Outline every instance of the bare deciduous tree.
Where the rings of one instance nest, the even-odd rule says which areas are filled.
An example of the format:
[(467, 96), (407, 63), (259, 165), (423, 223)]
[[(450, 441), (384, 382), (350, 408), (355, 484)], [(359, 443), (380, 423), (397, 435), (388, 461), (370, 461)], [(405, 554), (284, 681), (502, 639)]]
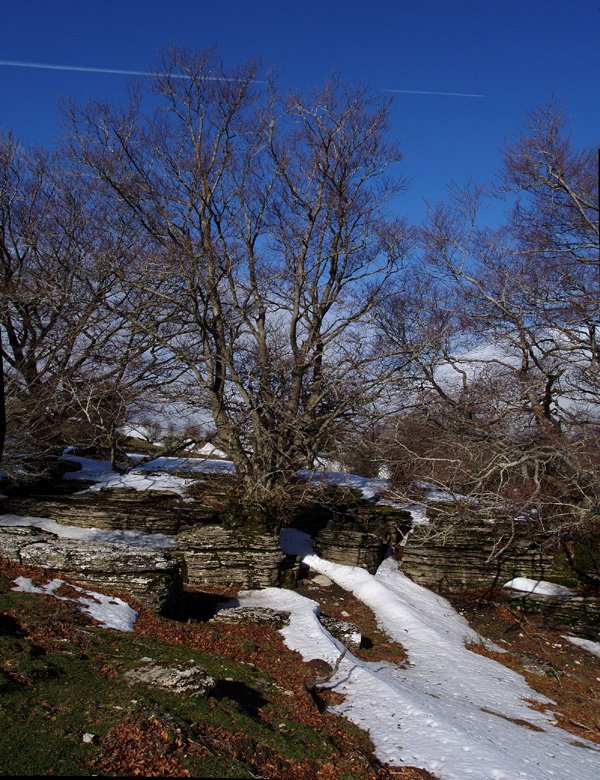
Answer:
[(117, 269), (136, 244), (135, 233), (108, 229), (106, 215), (90, 184), (80, 179), (64, 158), (37, 150), (27, 150), (10, 136), (0, 142), (0, 261), (2, 356), (5, 367), (10, 461), (16, 459), (30, 471), (36, 461), (40, 469), (67, 443), (91, 444), (111, 450), (114, 461), (118, 425), (123, 422), (126, 406), (146, 388), (151, 371), (161, 363), (148, 347), (147, 340), (134, 331), (118, 309), (127, 299)]
[(388, 338), (394, 342), (399, 355), (413, 355), (409, 386), (419, 406), (399, 421), (400, 434), (394, 437), (408, 453), (413, 478), (417, 467), (425, 477), (443, 482), (463, 492), (476, 493), (515, 513), (533, 510), (543, 527), (565, 538), (582, 531), (591, 539), (600, 509), (600, 482), (598, 478), (599, 411), (597, 330), (600, 312), (598, 265), (598, 197), (595, 155), (575, 152), (567, 138), (561, 118), (552, 108), (533, 113), (526, 133), (507, 151), (504, 184), (518, 193), (518, 201), (505, 227), (493, 230), (478, 227), (479, 191), (457, 192), (451, 203), (432, 209), (422, 234), (425, 265), (410, 289), (397, 293), (381, 320)]
[(189, 393), (208, 399), (217, 434), (215, 442), (231, 454), (248, 493), (261, 501), (328, 445), (337, 427), (377, 391), (379, 374), (372, 327), (374, 304), (393, 276), (406, 249), (407, 231), (401, 223), (384, 217), (383, 206), (400, 187), (386, 172), (401, 157), (395, 145), (386, 140), (387, 108), (367, 93), (333, 82), (307, 99), (296, 95), (280, 102), (273, 87), (261, 88), (253, 63), (228, 73), (214, 56), (174, 51), (167, 58), (154, 90), (160, 105), (155, 113), (145, 113), (143, 99), (135, 95), (124, 113), (98, 104), (71, 110), (74, 156), (102, 182), (116, 217), (133, 221), (148, 243), (145, 254), (122, 271), (128, 284), (147, 296), (147, 307), (131, 319), (153, 344), (176, 358), (189, 382)]

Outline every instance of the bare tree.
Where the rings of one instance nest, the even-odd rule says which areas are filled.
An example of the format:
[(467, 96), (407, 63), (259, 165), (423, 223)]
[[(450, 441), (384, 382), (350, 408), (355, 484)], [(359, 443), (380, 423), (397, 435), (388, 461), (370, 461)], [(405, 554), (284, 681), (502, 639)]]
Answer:
[(137, 333), (117, 309), (128, 301), (116, 269), (136, 246), (135, 234), (108, 229), (106, 215), (90, 184), (78, 178), (66, 159), (37, 150), (27, 150), (10, 136), (0, 142), (0, 262), (2, 355), (5, 366), (10, 455), (31, 470), (35, 461), (43, 469), (65, 444), (95, 444), (116, 454), (117, 426), (123, 421), (127, 405), (148, 383), (160, 360), (148, 349), (147, 340)]
[(71, 111), (74, 156), (102, 182), (117, 217), (133, 221), (149, 242), (145, 255), (122, 272), (124, 280), (148, 297), (148, 307), (132, 320), (153, 344), (173, 355), (187, 376), (190, 391), (208, 399), (217, 434), (215, 441), (233, 456), (247, 493), (262, 501), (329, 444), (338, 426), (377, 391), (379, 372), (371, 327), (375, 301), (386, 287), (406, 249), (407, 232), (400, 222), (384, 218), (383, 205), (399, 190), (399, 182), (387, 177), (386, 170), (401, 158), (396, 146), (385, 140), (388, 108), (363, 90), (352, 90), (334, 81), (309, 98), (294, 96), (280, 102), (273, 86), (261, 88), (254, 63), (226, 73), (215, 56), (176, 51), (167, 56), (154, 90), (160, 105), (156, 113), (145, 113), (143, 99), (137, 94), (123, 113), (97, 104)]
[(507, 151), (503, 185), (516, 191), (519, 199), (505, 226), (494, 230), (479, 227), (480, 190), (456, 193), (451, 203), (432, 209), (422, 232), (425, 265), (410, 289), (398, 292), (381, 319), (387, 335), (401, 356), (413, 355), (410, 386), (419, 406), (398, 422), (394, 439), (408, 451), (414, 479), (415, 465), (427, 477), (491, 500), (508, 512), (533, 512), (544, 528), (565, 539), (580, 532), (592, 539), (600, 504), (598, 473), (599, 414), (597, 333), (600, 300), (598, 282), (598, 200), (596, 162), (591, 152), (575, 153), (566, 135), (562, 119), (552, 108), (533, 113), (526, 133)]

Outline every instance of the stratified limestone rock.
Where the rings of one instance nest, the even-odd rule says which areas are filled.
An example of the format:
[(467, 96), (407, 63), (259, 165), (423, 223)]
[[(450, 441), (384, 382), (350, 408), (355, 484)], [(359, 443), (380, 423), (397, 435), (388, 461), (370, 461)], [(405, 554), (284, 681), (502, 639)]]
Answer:
[(378, 535), (358, 530), (353, 530), (346, 526), (331, 525), (319, 532), (314, 541), (315, 551), (322, 557), (333, 562), (363, 568), (374, 574), (385, 556), (387, 545)]
[(502, 591), (502, 596), (517, 604), (525, 612), (530, 612), (544, 615), (555, 623), (559, 623), (571, 626), (579, 625), (596, 627), (598, 633), (600, 633), (600, 598), (588, 596), (570, 595), (550, 595), (518, 591), (504, 587)]
[(177, 548), (184, 561), (186, 582), (192, 586), (205, 587), (216, 587), (262, 588), (277, 585), (285, 556), (279, 545), (278, 537), (274, 534), (257, 532), (252, 534), (248, 530), (232, 529), (210, 524), (197, 526), (181, 532), (176, 536)]
[(157, 491), (139, 491), (129, 488), (122, 488), (57, 497), (49, 495), (29, 496), (12, 496), (4, 502), (2, 512), (25, 516), (45, 517), (64, 525), (109, 530), (130, 530), (148, 533), (158, 533), (174, 535), (184, 528), (199, 522), (214, 520), (217, 513), (194, 501), (185, 501), (176, 494)]
[(527, 577), (535, 579), (546, 579), (565, 575), (564, 571), (557, 572), (554, 566), (554, 558), (530, 527), (514, 529), (509, 523), (504, 529), (501, 523), (481, 522), (456, 522), (451, 518), (440, 518), (428, 525), (414, 526), (402, 551), (401, 570), (419, 584), (441, 592), (460, 589), (489, 587), (502, 584), (516, 577)]
[(60, 538), (54, 534), (31, 527), (16, 527), (12, 528), (0, 528), (0, 555), (10, 560), (44, 569), (54, 570), (97, 589), (129, 593), (135, 600), (156, 611), (161, 612), (176, 604), (182, 592), (181, 563), (178, 558), (167, 552), (130, 547), (125, 545), (90, 542), (83, 543), (79, 540)]

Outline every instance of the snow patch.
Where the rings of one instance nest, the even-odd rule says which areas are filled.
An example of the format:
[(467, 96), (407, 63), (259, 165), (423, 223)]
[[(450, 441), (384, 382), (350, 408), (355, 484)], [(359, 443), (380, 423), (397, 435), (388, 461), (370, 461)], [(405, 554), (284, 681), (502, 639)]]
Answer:
[(84, 595), (77, 598), (70, 598), (57, 595), (56, 591), (65, 583), (59, 579), (52, 579), (44, 586), (35, 586), (30, 578), (19, 577), (14, 580), (16, 587), (12, 588), (13, 591), (51, 595), (60, 600), (72, 602), (78, 604), (80, 610), (88, 614), (104, 627), (122, 631), (132, 631), (138, 615), (128, 604), (120, 599), (91, 591), (87, 591), (80, 587), (72, 585), (67, 586)]
[[(578, 738), (554, 725), (553, 712), (532, 710), (526, 700), (552, 705), (552, 701), (532, 690), (521, 675), (482, 655), (470, 651), (464, 644), (483, 644), (481, 639), (445, 599), (414, 583), (402, 573), (394, 559), (384, 560), (375, 577), (362, 569), (329, 562), (312, 553), (310, 536), (287, 528), (281, 534), (283, 551), (299, 555), (310, 568), (329, 577), (372, 609), (379, 626), (407, 649), (410, 665), (406, 668), (384, 663), (367, 663), (347, 653), (330, 685), (346, 697), (334, 710), (371, 733), (379, 759), (393, 766), (421, 766), (444, 780), (514, 780), (521, 777), (530, 780), (594, 780), (598, 776), (599, 750), (596, 744)], [(239, 595), (240, 603), (283, 608), (291, 612), (290, 625), (281, 631), (287, 644), (308, 660), (319, 657), (331, 664), (340, 656), (340, 644), (329, 635), (318, 622), (318, 605), (292, 592), (269, 589), (259, 592), (245, 592)]]
[(563, 638), (569, 641), (569, 642), (582, 648), (596, 656), (600, 657), (600, 642), (598, 642), (583, 638), (569, 635), (564, 635)]
[(523, 577), (518, 577), (504, 584), (503, 587), (518, 591), (541, 595), (556, 596), (570, 596), (574, 595), (574, 591), (567, 587), (541, 580), (537, 580)]

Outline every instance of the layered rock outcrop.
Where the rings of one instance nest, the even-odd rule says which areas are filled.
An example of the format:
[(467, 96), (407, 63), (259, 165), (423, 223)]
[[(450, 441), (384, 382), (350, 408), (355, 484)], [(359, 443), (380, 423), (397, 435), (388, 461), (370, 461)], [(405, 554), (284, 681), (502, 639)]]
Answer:
[(177, 549), (184, 562), (184, 578), (189, 585), (200, 587), (215, 587), (261, 588), (278, 585), (281, 568), (286, 558), (280, 547), (277, 535), (259, 531), (253, 533), (238, 529), (231, 529), (215, 524), (202, 524), (181, 532), (176, 536)]
[(525, 612), (531, 612), (544, 615), (554, 622), (571, 626), (575, 625), (582, 626), (595, 626), (594, 639), (600, 634), (600, 597), (569, 595), (549, 595), (534, 593), (524, 593), (512, 590), (508, 588), (502, 588), (502, 597), (509, 600)]
[(389, 546), (399, 543), (411, 527), (410, 512), (389, 506), (368, 504), (362, 502), (354, 506), (338, 507), (328, 513), (321, 511), (318, 526), (311, 517), (300, 517), (294, 522), (295, 526), (314, 535), (314, 549), (321, 556), (336, 563), (361, 567), (374, 574), (386, 555)]
[(3, 503), (3, 512), (25, 516), (35, 516), (48, 518), (64, 525), (71, 525), (86, 528), (94, 527), (106, 530), (130, 530), (148, 533), (158, 533), (174, 535), (184, 528), (199, 522), (214, 521), (217, 516), (216, 512), (194, 501), (186, 501), (176, 494), (152, 490), (144, 492), (129, 488), (105, 490), (101, 492), (86, 492), (60, 497), (49, 495), (27, 496), (11, 496)]
[(164, 612), (176, 607), (182, 593), (181, 561), (169, 552), (130, 547), (124, 545), (81, 541), (74, 539), (59, 538), (54, 534), (31, 527), (0, 528), (0, 555), (12, 561), (62, 573), (66, 576), (101, 590), (129, 593), (136, 601), (158, 612)]
[(385, 556), (387, 545), (378, 535), (358, 530), (353, 530), (349, 527), (337, 527), (332, 525), (322, 530), (314, 540), (314, 548), (318, 555), (332, 562), (363, 568), (374, 574)]
[(415, 526), (409, 535), (401, 554), (401, 566), (403, 571), (417, 583), (440, 592), (465, 588), (489, 587), (506, 582), (516, 577), (527, 577), (535, 579), (565, 578), (565, 570), (557, 570), (553, 555), (531, 529), (523, 529), (516, 532), (508, 526), (503, 530), (500, 524), (484, 523), (450, 522), (439, 519), (428, 525)]
[(549, 580), (573, 586), (578, 581), (558, 553), (556, 541), (540, 530), (537, 524), (526, 520), (496, 519), (480, 513), (470, 512), (463, 517), (455, 511), (438, 512), (428, 525), (416, 525), (407, 537), (400, 554), (402, 570), (416, 582), (439, 592), (469, 588), (488, 588), (502, 584), (516, 577), (525, 577), (537, 580)]

